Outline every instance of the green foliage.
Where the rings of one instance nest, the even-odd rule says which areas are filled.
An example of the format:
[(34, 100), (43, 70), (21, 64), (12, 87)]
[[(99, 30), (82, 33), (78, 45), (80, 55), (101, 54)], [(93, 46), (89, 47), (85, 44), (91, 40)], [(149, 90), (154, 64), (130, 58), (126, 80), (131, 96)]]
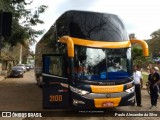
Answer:
[(132, 55), (133, 59), (136, 59), (138, 57), (142, 57), (142, 48), (140, 46), (136, 46), (136, 45), (132, 47)]
[(142, 74), (143, 78), (143, 83), (145, 86), (145, 84), (148, 80), (148, 75)]
[(43, 30), (37, 30), (33, 29), (33, 26), (38, 26), (36, 25), (45, 23), (43, 21), (39, 19), (40, 14), (41, 14), (46, 11), (47, 6), (43, 5), (33, 8), (28, 8), (28, 6), (32, 4), (33, 0), (0, 0), (0, 10), (4, 12), (12, 12), (12, 17), (13, 15), (12, 22), (12, 35), (8, 37), (4, 37), (4, 39), (2, 42), (2, 52), (3, 54), (1, 59), (5, 58), (9, 57), (15, 59), (13, 60), (18, 60), (19, 58), (19, 53), (20, 45), (18, 44), (22, 44), (23, 46), (23, 56), (22, 56), (24, 61), (22, 62), (26, 62), (26, 59), (27, 57), (30, 53), (29, 45), (36, 42), (35, 38), (42, 34), (43, 32)]
[[(19, 43), (23, 44), (24, 46), (25, 41), (28, 40), (32, 43), (35, 42), (35, 38), (39, 35), (43, 33), (43, 30), (36, 30), (31, 26), (35, 26), (39, 24), (43, 24), (44, 23), (43, 21), (39, 19), (40, 14), (46, 11), (47, 6), (43, 5), (40, 6), (33, 9), (27, 9), (27, 6), (32, 4), (33, 0), (0, 0), (0, 9), (5, 12), (12, 12), (13, 17), (12, 22), (13, 20), (12, 29), (12, 35), (9, 37), (4, 37), (5, 41), (3, 44), (8, 44), (12, 46), (14, 46)], [(6, 45), (2, 45), (4, 46)]]
[(149, 46), (149, 48), (151, 52), (153, 57), (160, 57), (160, 29), (157, 30), (153, 32), (152, 32), (151, 36), (153, 38), (147, 41)]
[(131, 33), (130, 35), (129, 33), (129, 39), (136, 39), (135, 33)]
[(133, 45), (132, 50), (132, 52), (133, 64), (138, 65), (142, 67), (146, 67), (149, 63), (154, 63), (153, 58), (152, 60), (151, 53), (148, 57), (144, 57), (142, 52), (143, 52), (141, 47), (138, 45)]
[(160, 38), (160, 29), (157, 30), (151, 33), (151, 35), (152, 39), (156, 38)]
[(160, 38), (152, 38), (151, 40), (147, 40), (147, 42), (149, 46), (149, 50), (152, 54), (152, 57), (160, 57)]

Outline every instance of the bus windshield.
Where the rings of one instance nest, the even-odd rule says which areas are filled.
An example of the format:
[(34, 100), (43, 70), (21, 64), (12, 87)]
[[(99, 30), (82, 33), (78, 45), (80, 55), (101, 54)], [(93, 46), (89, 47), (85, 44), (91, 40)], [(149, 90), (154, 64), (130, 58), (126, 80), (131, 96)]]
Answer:
[(86, 80), (118, 80), (123, 79), (127, 77), (129, 77), (131, 68), (131, 50), (130, 48), (116, 49), (101, 49), (84, 47), (80, 46), (76, 46), (75, 49), (74, 68), (74, 77), (75, 79)]

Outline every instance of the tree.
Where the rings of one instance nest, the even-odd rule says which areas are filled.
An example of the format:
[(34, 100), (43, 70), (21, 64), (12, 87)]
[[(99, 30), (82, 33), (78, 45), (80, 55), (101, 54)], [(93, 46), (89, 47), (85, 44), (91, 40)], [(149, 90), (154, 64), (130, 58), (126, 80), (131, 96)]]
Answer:
[(26, 2), (26, 0), (4, 0), (0, 0), (0, 9), (3, 11), (8, 12), (12, 12), (13, 16), (12, 35), (9, 37), (5, 37), (4, 45), (5, 44), (10, 44), (12, 46), (17, 45), (15, 44), (20, 43), (24, 45), (25, 42), (23, 41), (28, 40), (30, 41), (30, 43), (37, 41), (34, 39), (39, 35), (43, 33), (43, 30), (34, 30), (33, 27), (39, 24), (43, 24), (43, 21), (39, 19), (39, 15), (44, 12), (47, 7), (48, 6), (42, 5), (36, 8), (32, 9), (27, 9), (27, 6), (31, 5), (33, 1), (34, 0), (27, 0), (29, 2)]
[[(157, 30), (153, 32), (152, 32), (150, 36), (153, 38), (151, 39), (159, 38), (160, 38), (160, 29)], [(160, 40), (160, 39), (157, 39), (159, 40)]]
[(129, 39), (136, 39), (135, 33), (131, 33), (130, 35), (129, 33)]
[(160, 41), (159, 43), (160, 39), (160, 38), (152, 38), (151, 40), (147, 40), (147, 42), (149, 46), (149, 50), (152, 54), (153, 57), (160, 57)]
[(149, 46), (149, 48), (151, 52), (153, 57), (160, 57), (160, 29), (157, 30), (151, 33), (153, 34), (149, 35), (153, 38), (147, 41)]
[[(2, 52), (4, 57), (7, 56), (14, 59), (14, 60), (18, 60), (19, 58), (19, 44), (22, 44), (23, 46), (23, 56), (22, 56), (24, 61), (30, 53), (29, 45), (35, 42), (36, 41), (35, 38), (39, 35), (43, 33), (43, 30), (37, 30), (33, 29), (33, 26), (35, 26), (39, 24), (43, 24), (43, 21), (39, 19), (40, 14), (46, 11), (47, 6), (43, 5), (40, 6), (32, 9), (26, 7), (32, 4), (33, 0), (0, 0), (0, 10), (6, 12), (12, 12), (12, 17), (13, 15), (12, 22), (12, 35), (8, 37), (4, 37), (4, 39), (2, 42)], [(27, 1), (29, 2), (26, 2)]]
[(141, 47), (139, 45), (136, 45), (132, 46), (132, 52), (133, 64), (138, 65), (144, 68), (150, 63), (154, 63), (154, 61), (153, 61), (151, 53), (150, 54), (148, 57), (144, 57), (142, 52), (143, 52)]

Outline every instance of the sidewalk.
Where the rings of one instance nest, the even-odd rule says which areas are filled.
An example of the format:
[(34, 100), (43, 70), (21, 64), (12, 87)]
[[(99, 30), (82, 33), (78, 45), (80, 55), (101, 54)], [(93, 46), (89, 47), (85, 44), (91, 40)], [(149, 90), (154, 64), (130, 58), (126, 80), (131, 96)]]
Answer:
[(5, 78), (5, 76), (4, 75), (0, 75), (0, 81), (4, 80)]

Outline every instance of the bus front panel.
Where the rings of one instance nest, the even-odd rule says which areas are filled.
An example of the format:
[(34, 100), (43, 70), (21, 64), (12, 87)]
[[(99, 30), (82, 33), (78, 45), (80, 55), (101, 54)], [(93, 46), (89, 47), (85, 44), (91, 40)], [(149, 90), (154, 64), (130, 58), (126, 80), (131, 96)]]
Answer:
[(106, 49), (92, 48), (80, 46), (76, 46), (75, 48), (74, 69), (74, 76), (73, 74), (74, 79), (72, 85), (71, 83), (70, 87), (72, 94), (72, 100), (73, 106), (82, 107), (84, 104), (84, 107), (93, 108), (102, 108), (111, 107), (122, 106), (133, 105), (134, 103), (134, 86), (132, 78), (131, 79), (132, 74), (131, 57), (131, 49), (129, 48), (115, 49)]

